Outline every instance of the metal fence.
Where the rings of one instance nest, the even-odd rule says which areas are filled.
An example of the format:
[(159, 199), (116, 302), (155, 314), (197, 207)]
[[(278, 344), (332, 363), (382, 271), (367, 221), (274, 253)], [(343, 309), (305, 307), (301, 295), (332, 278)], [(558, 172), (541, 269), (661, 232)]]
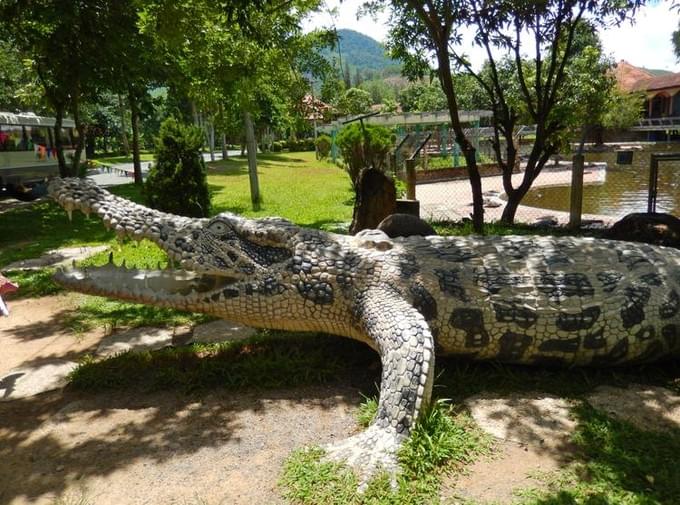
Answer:
[[(584, 166), (581, 221), (585, 225), (609, 225), (631, 212), (647, 212), (650, 183), (650, 158), (653, 153), (680, 153), (680, 143), (638, 143), (623, 145), (610, 145), (587, 149)], [(472, 210), (472, 195), (463, 156), (452, 141), (436, 132), (421, 132), (409, 139), (400, 139), (392, 162), (398, 178), (405, 181), (405, 161), (423, 141), (427, 133), (432, 134), (415, 159), (416, 173), (416, 198), (420, 201), (421, 217), (436, 221), (457, 221), (471, 216)], [(547, 164), (537, 178), (518, 209), (515, 221), (519, 223), (551, 223), (564, 225), (569, 222), (572, 175), (572, 161), (570, 157), (563, 159), (558, 157)], [(490, 140), (484, 136), (482, 127), (471, 138), (477, 149), (484, 198), (485, 222), (500, 220), (506, 202), (502, 178), (496, 163)], [(667, 212), (680, 217), (680, 161), (664, 160), (659, 164), (656, 203), (658, 212)], [(524, 176), (524, 161), (533, 146), (530, 139), (519, 141), (520, 163), (512, 177), (515, 188)]]

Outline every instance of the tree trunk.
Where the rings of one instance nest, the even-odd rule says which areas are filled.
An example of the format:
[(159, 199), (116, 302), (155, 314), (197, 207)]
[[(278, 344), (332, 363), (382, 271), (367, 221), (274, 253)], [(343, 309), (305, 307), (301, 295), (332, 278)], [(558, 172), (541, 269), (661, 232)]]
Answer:
[(257, 146), (251, 114), (247, 111), (243, 113), (248, 155), (248, 162), (251, 197), (254, 210), (259, 210), (260, 200), (259, 184), (257, 170)]
[(512, 225), (514, 222), (517, 210), (523, 198), (527, 192), (527, 190), (522, 191), (521, 186), (510, 193), (507, 193), (507, 202), (503, 210), (501, 218), (501, 223), (508, 225)]
[(77, 97), (72, 100), (72, 110), (75, 124), (78, 132), (78, 136), (72, 161), (72, 173), (76, 176), (81, 177), (85, 177), (85, 170), (81, 172), (80, 161), (85, 142), (86, 130), (80, 116), (79, 101)]
[(210, 158), (211, 162), (215, 162), (215, 134), (214, 123), (211, 121), (209, 125), (209, 140)]
[(127, 133), (125, 118), (125, 109), (122, 95), (118, 93), (118, 101), (120, 121), (121, 137), (121, 144), (123, 148), (123, 153), (126, 157), (130, 155), (130, 148)]
[(227, 138), (225, 133), (222, 133), (222, 154), (223, 160), (229, 159), (228, 158), (228, 151)]
[(131, 122), (133, 138), (132, 141), (133, 168), (134, 174), (134, 183), (140, 186), (143, 182), (141, 170), (139, 127), (139, 108), (136, 97), (131, 87), (128, 95), (131, 111)]
[(473, 200), (473, 211), (472, 218), (474, 231), (482, 233), (484, 224), (484, 213), (481, 176), (477, 167), (476, 150), (466, 137), (459, 118), (459, 112), (452, 78), (448, 50), (448, 39), (446, 39), (441, 47), (437, 47), (438, 71), (440, 82), (446, 97), (453, 130), (454, 130), (456, 143), (460, 146), (466, 160), (468, 175), (470, 182)]
[(63, 150), (62, 129), (65, 104), (59, 104), (55, 106), (55, 111), (54, 146), (58, 162), (60, 177), (70, 177), (74, 175), (70, 172), (71, 166), (67, 166)]

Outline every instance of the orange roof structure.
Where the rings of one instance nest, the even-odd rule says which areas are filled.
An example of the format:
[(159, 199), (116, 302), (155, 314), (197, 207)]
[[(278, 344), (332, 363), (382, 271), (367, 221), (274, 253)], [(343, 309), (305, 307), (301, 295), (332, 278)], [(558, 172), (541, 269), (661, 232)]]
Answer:
[(636, 91), (642, 91), (647, 89), (647, 84), (655, 78), (652, 74), (645, 70), (634, 66), (624, 60), (619, 61), (614, 68), (614, 75), (620, 88), (625, 91), (629, 92)]
[(643, 91), (650, 92), (680, 87), (680, 73), (670, 73), (662, 75), (654, 75), (645, 69), (637, 67), (621, 59), (616, 65), (613, 71), (619, 86), (625, 91), (631, 92), (636, 91)]

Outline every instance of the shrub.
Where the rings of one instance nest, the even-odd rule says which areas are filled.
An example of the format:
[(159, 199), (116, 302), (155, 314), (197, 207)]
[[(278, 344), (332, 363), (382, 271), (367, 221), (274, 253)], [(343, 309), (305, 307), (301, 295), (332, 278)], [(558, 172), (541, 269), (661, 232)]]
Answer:
[(373, 167), (379, 170), (383, 170), (386, 164), (386, 157), (394, 143), (394, 136), (389, 129), (379, 126), (365, 125), (366, 134), (365, 135), (360, 124), (356, 122), (343, 128), (338, 135), (337, 140), (338, 145), (353, 186), (356, 188), (361, 171), (365, 168)]
[(317, 136), (316, 144), (316, 148), (319, 154), (322, 159), (327, 158), (330, 153), (332, 144), (332, 140), (330, 136), (325, 134)]
[(297, 152), (301, 150), (302, 150), (302, 142), (296, 139), (292, 139), (288, 141), (288, 148), (290, 152)]
[(149, 206), (166, 212), (193, 217), (206, 217), (210, 210), (210, 199), (205, 166), (201, 152), (203, 141), (201, 130), (196, 127), (182, 124), (173, 118), (168, 118), (161, 125), (156, 145), (155, 163), (150, 170), (145, 186), (145, 197)]
[(271, 146), (271, 151), (274, 152), (281, 152), (283, 149), (283, 142), (281, 141), (274, 141)]

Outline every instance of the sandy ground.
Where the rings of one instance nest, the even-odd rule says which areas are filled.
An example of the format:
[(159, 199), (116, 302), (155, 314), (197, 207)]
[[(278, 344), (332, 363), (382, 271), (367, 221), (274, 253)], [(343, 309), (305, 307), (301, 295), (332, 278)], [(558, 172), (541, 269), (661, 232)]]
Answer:
[[(175, 391), (136, 396), (126, 393), (88, 394), (67, 389), (0, 404), (0, 500), (0, 504), (53, 504), (58, 497), (76, 502), (83, 497), (93, 504), (249, 504), (282, 502), (277, 483), (285, 458), (294, 450), (306, 445), (321, 444), (349, 436), (356, 428), (353, 411), (362, 399), (355, 385), (242, 392), (213, 391), (200, 397)], [(12, 317), (0, 320), (0, 372), (59, 359), (76, 360), (86, 353), (93, 353), (105, 332), (98, 330), (76, 337), (60, 326), (60, 318), (74, 306), (68, 294), (11, 302)]]
[[(472, 195), (468, 179), (418, 184), (416, 188), (416, 198), (420, 201), (421, 215), (424, 219), (456, 221), (465, 218), (469, 218), (472, 211)], [(499, 196), (504, 193), (502, 176), (482, 177), (482, 188), (485, 195), (485, 221), (490, 222), (500, 220), (505, 203)], [(569, 223), (569, 213), (565, 212), (519, 205), (516, 216), (517, 222), (530, 223), (541, 221), (553, 221), (562, 225)], [(546, 186), (567, 185), (571, 182), (571, 164), (565, 163), (557, 167), (546, 167), (531, 186), (535, 188)], [(595, 166), (584, 169), (584, 184), (601, 181), (605, 173), (602, 166)], [(619, 219), (615, 216), (609, 216), (589, 214), (582, 214), (582, 220), (600, 221), (605, 224), (611, 224)], [(524, 173), (513, 174), (513, 183), (515, 187), (521, 183)]]

